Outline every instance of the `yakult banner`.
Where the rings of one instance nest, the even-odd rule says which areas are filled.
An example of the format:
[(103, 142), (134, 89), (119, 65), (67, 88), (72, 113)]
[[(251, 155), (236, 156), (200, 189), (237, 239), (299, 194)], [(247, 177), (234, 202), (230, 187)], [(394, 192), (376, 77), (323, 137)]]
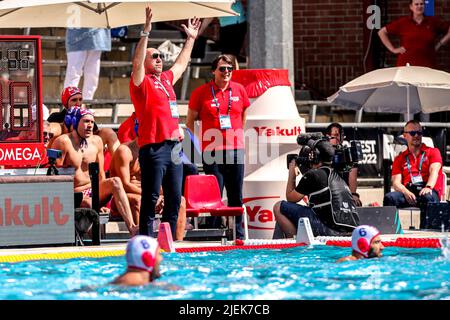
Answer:
[(44, 176), (34, 176), (22, 177), (0, 177), (0, 246), (36, 245), (49, 244), (74, 244), (74, 210), (73, 177), (69, 176), (48, 177)]
[[(272, 239), (273, 233), (275, 226), (275, 218), (273, 212), (273, 205), (277, 202), (285, 199), (285, 194), (288, 172), (286, 159), (287, 153), (282, 153), (279, 157), (266, 164), (251, 174), (245, 177), (244, 182), (244, 199), (243, 201), (247, 211), (248, 219), (249, 238), (254, 239)], [(297, 182), (300, 180), (298, 176)]]
[(296, 142), (297, 135), (305, 132), (305, 121), (299, 115), (291, 89), (287, 70), (246, 70), (234, 70), (232, 80), (241, 83), (246, 89), (251, 101), (251, 105), (246, 112), (245, 141), (246, 148), (245, 169), (243, 196), (248, 215), (249, 237), (255, 239), (272, 239), (275, 222), (273, 211), (273, 205), (277, 202), (284, 199), (288, 173), (286, 165), (286, 153), (298, 153), (299, 147)]
[(250, 190), (246, 192), (246, 196), (243, 200), (248, 217), (248, 222), (249, 238), (254, 239), (272, 239), (275, 222), (275, 218), (273, 212), (273, 204), (281, 199), (280, 195), (271, 194), (270, 190), (277, 190), (283, 187), (283, 182), (271, 182), (263, 186), (261, 183), (255, 182), (246, 182), (246, 189)]

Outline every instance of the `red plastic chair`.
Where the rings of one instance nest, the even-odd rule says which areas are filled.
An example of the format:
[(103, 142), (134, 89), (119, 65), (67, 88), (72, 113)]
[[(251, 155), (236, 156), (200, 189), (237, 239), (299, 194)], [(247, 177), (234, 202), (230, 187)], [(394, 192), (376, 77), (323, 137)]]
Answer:
[[(186, 200), (186, 216), (196, 218), (200, 216), (218, 216), (233, 217), (233, 236), (235, 239), (235, 217), (243, 215), (246, 218), (244, 207), (227, 207), (222, 201), (218, 181), (214, 175), (191, 175), (186, 177), (185, 187), (185, 191), (184, 195)], [(244, 222), (245, 234), (246, 236), (248, 233), (247, 224)]]

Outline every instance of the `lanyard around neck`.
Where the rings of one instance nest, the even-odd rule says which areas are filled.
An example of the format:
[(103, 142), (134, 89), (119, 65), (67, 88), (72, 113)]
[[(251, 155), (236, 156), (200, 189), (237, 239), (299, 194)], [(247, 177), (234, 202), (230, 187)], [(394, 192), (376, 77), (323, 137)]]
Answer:
[[(422, 167), (425, 156), (425, 151), (423, 151), (419, 166), (419, 174), (420, 174)], [(410, 174), (411, 176), (412, 174), (410, 161), (408, 156), (406, 157), (408, 170)]]
[(162, 82), (157, 78), (155, 77), (157, 76), (153, 76), (154, 80), (154, 82), (158, 84), (161, 88), (162, 86), (162, 90), (164, 91), (170, 101), (170, 95), (166, 88), (164, 86)]
[[(217, 112), (220, 114), (219, 104), (215, 94), (213, 85), (211, 85), (211, 90), (213, 98), (214, 101), (217, 108)], [(230, 114), (232, 102), (232, 90), (230, 86), (229, 91), (229, 96), (228, 107), (227, 114)]]

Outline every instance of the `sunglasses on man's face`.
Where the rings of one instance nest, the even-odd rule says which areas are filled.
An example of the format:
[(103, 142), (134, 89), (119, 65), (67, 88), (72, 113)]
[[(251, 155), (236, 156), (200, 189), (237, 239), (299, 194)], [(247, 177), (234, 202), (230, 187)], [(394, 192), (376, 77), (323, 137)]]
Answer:
[(403, 133), (407, 133), (411, 135), (412, 136), (417, 136), (415, 135), (421, 136), (423, 135), (423, 131), (406, 131)]
[(226, 71), (231, 72), (233, 71), (233, 67), (229, 66), (221, 66), (217, 69), (221, 72), (225, 72)]
[(163, 60), (163, 55), (160, 53), (153, 53), (152, 55), (152, 59), (156, 59), (161, 58), (159, 59)]
[(54, 134), (53, 133), (44, 131), (43, 134), (44, 137), (48, 137), (49, 139), (53, 138)]

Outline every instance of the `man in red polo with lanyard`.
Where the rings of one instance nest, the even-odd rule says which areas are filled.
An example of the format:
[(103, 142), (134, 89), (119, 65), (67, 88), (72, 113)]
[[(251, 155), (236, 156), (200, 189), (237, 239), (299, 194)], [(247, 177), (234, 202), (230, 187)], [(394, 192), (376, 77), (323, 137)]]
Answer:
[(407, 142), (408, 149), (398, 155), (394, 160), (392, 168), (392, 185), (395, 191), (386, 194), (383, 202), (384, 206), (395, 206), (399, 208), (415, 206), (420, 208), (421, 212), (421, 217), (420, 228), (424, 228), (425, 224), (425, 210), (428, 203), (433, 202), (439, 202), (439, 195), (443, 192), (442, 169), (442, 158), (439, 149), (427, 147), (422, 141), (423, 131), (420, 123), (416, 120), (409, 120), (404, 127), (404, 136)]
[(163, 190), (165, 202), (162, 221), (170, 224), (173, 237), (175, 237), (176, 226), (181, 199), (182, 167), (180, 155), (181, 149), (181, 137), (178, 120), (179, 116), (173, 86), (180, 78), (187, 67), (191, 53), (201, 22), (197, 18), (189, 19), (188, 26), (182, 25), (187, 36), (184, 46), (173, 66), (167, 71), (163, 72), (163, 63), (161, 53), (155, 48), (147, 48), (148, 38), (151, 28), (152, 10), (147, 6), (145, 24), (133, 58), (133, 67), (130, 84), (130, 96), (135, 108), (136, 118), (139, 124), (138, 134), (139, 156), (139, 162), (141, 167), (142, 193), (139, 226), (140, 235), (154, 236), (155, 208), (161, 186)]
[[(243, 203), (242, 196), (242, 191), (244, 171), (244, 139), (243, 130), (245, 123), (245, 111), (251, 105), (244, 87), (238, 83), (231, 81), (232, 69), (232, 58), (227, 55), (219, 55), (212, 63), (212, 72), (214, 76), (214, 80), (199, 87), (192, 92), (189, 104), (186, 126), (194, 133), (194, 121), (201, 120), (200, 138), (203, 155), (203, 168), (205, 173), (215, 175), (218, 181), (221, 192), (226, 188), (229, 206), (241, 207)], [(236, 217), (236, 237), (242, 239), (244, 235), (241, 223), (243, 217)], [(220, 226), (220, 220), (216, 219), (215, 227)]]

